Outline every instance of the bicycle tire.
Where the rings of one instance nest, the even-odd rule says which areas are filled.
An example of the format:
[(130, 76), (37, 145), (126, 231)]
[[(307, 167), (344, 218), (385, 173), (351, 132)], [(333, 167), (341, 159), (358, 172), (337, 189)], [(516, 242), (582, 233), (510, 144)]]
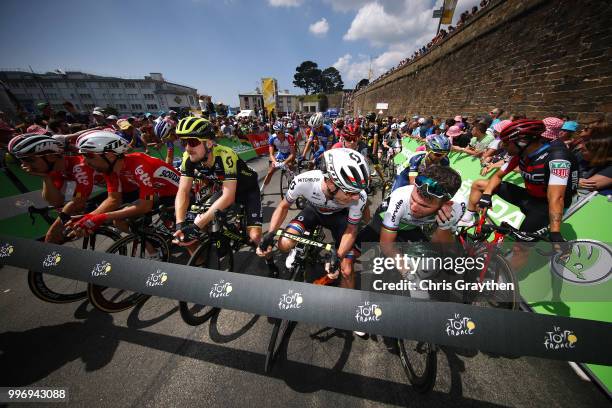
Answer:
[[(288, 327), (291, 322), (290, 320), (280, 319), (274, 319), (274, 322), (271, 336), (267, 347), (264, 365), (264, 373), (270, 373), (284, 339)], [(299, 277), (301, 276), (301, 265), (297, 265), (293, 270), (289, 280), (295, 281)]]
[(512, 310), (518, 310), (520, 298), (518, 288), (518, 281), (504, 257), (496, 253), (491, 260), (489, 264), (489, 269), (494, 265), (494, 282), (501, 283), (512, 284), (515, 289), (510, 292), (506, 291), (500, 293), (495, 291), (489, 292), (487, 299), (489, 305), (496, 308), (502, 308)]
[[(188, 262), (188, 266), (202, 267), (212, 269), (232, 271), (234, 265), (233, 252), (228, 246), (225, 253), (220, 256), (216, 246), (211, 241), (207, 241), (198, 247)], [(192, 326), (197, 326), (203, 324), (221, 309), (210, 306), (180, 301), (179, 306), (180, 315), (184, 322)], [(227, 242), (223, 245), (230, 245)]]
[[(70, 279), (67, 279), (56, 276), (33, 271), (28, 271), (28, 285), (32, 293), (39, 299), (46, 302), (60, 304), (70, 303), (82, 300), (87, 297), (87, 292), (86, 283)], [(95, 233), (83, 239), (82, 245), (82, 249), (96, 250), (96, 243), (100, 243), (100, 238), (104, 237), (108, 238), (113, 242), (121, 239), (121, 235), (115, 230), (107, 227), (99, 227)], [(97, 248), (104, 248), (104, 245), (98, 245)], [(58, 287), (66, 288), (59, 291)], [(84, 286), (81, 291), (80, 285)]]
[(283, 199), (285, 194), (288, 189), (290, 181), (289, 178), (287, 171), (283, 170), (281, 170), (280, 178), (280, 188), (279, 192), (281, 201)]
[[(113, 288), (101, 285), (89, 284), (87, 292), (90, 303), (98, 310), (109, 313), (117, 313), (128, 309), (147, 300), (151, 296), (118, 288)], [(146, 252), (146, 248), (142, 249), (141, 238), (140, 234), (131, 234), (118, 241), (106, 251), (109, 253), (118, 253), (125, 256), (138, 257), (143, 253)], [(159, 260), (164, 262), (168, 260), (169, 254), (169, 249), (168, 244), (162, 236), (156, 233), (145, 232), (145, 242), (154, 243), (160, 252)]]
[(434, 387), (437, 375), (437, 346), (433, 344), (429, 343), (403, 339), (397, 339), (400, 362), (409, 381), (415, 390), (420, 393), (427, 393)]

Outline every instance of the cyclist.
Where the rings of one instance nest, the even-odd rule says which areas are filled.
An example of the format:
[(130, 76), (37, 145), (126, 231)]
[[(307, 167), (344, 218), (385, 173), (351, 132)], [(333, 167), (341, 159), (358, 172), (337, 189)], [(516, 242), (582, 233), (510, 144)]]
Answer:
[[(538, 232), (549, 226), (549, 237), (552, 242), (563, 242), (564, 240), (560, 232), (561, 223), (564, 211), (571, 205), (572, 199), (577, 190), (578, 178), (578, 168), (576, 159), (563, 143), (552, 143), (541, 135), (546, 130), (544, 124), (541, 120), (524, 119), (513, 122), (502, 129), (500, 136), (502, 146), (512, 157), (488, 180), (477, 180), (472, 184), (467, 212), (461, 221), (462, 226), (474, 224), (477, 207), (483, 208), (492, 207), (492, 195), (497, 194), (501, 198), (519, 207), (526, 216), (519, 229), (528, 232)], [(504, 177), (518, 166), (524, 179), (525, 188), (503, 181)]]
[(398, 169), (398, 173), (393, 184), (392, 191), (396, 189), (410, 184), (414, 184), (415, 179), (419, 173), (428, 167), (433, 165), (450, 166), (448, 155), (451, 149), (451, 144), (449, 139), (443, 135), (431, 135), (426, 138), (425, 146), (427, 151), (416, 153), (403, 163)]
[[(94, 131), (82, 135), (77, 141), (77, 147), (83, 156), (88, 166), (103, 174), (107, 189), (107, 196), (96, 209), (85, 215), (77, 221), (70, 221), (68, 225), (76, 236), (82, 236), (91, 233), (99, 226), (107, 221), (112, 220), (118, 228), (125, 232), (129, 231), (127, 224), (122, 221), (128, 218), (146, 214), (154, 208), (155, 203), (171, 206), (178, 190), (179, 180), (179, 174), (175, 169), (160, 159), (154, 158), (143, 153), (137, 153), (125, 154), (129, 149), (127, 141), (120, 136), (108, 131)], [(138, 199), (125, 207), (120, 208), (124, 202), (123, 191), (134, 191), (134, 187), (138, 189)]]
[(8, 145), (8, 150), (21, 164), (21, 168), (30, 175), (42, 177), (43, 181), (42, 196), (50, 205), (60, 209), (58, 217), (46, 232), (45, 242), (62, 244), (62, 237), (63, 225), (69, 221), (72, 215), (82, 212), (85, 208), (86, 202), (92, 191), (94, 183), (94, 170), (85, 164), (82, 156), (65, 156), (63, 144), (52, 136), (33, 134), (23, 134), (12, 138)]
[(399, 124), (393, 123), (390, 127), (390, 131), (383, 136), (382, 145), (378, 151), (378, 155), (379, 161), (386, 153), (386, 160), (392, 160), (395, 154), (399, 153), (401, 150), (401, 136), (399, 133)]
[[(366, 242), (379, 242), (385, 256), (394, 258), (399, 252), (394, 242), (409, 242), (430, 241), (434, 243), (450, 243), (454, 242), (453, 230), (463, 216), (466, 207), (465, 203), (450, 201), (461, 187), (461, 175), (449, 167), (437, 166), (429, 166), (416, 177), (414, 184), (403, 186), (393, 191), (390, 196), (382, 202), (372, 220), (358, 235), (355, 245), (355, 257), (359, 256), (363, 249), (362, 244)], [(434, 228), (430, 240), (421, 228)]]
[[(292, 135), (285, 132), (285, 125), (281, 122), (276, 122), (273, 126), (274, 135), (273, 133), (268, 140), (269, 150), (269, 168), (261, 186), (261, 195), (263, 195), (265, 187), (269, 184), (272, 176), (278, 168), (291, 169), (295, 156), (295, 141)], [(276, 155), (274, 152), (276, 149)]]
[[(215, 144), (216, 136), (211, 122), (204, 118), (192, 117), (187, 117), (180, 120), (176, 129), (176, 135), (180, 138), (186, 149), (183, 158), (179, 188), (175, 203), (176, 231), (175, 236), (182, 245), (189, 246), (192, 251), (202, 230), (213, 220), (216, 210), (225, 210), (235, 203), (243, 204), (246, 210), (247, 232), (250, 238), (255, 245), (259, 244), (261, 237), (262, 215), (261, 208), (261, 199), (257, 181), (257, 173), (252, 169), (230, 148)], [(186, 216), (190, 201), (190, 193), (195, 179), (209, 180), (214, 183), (222, 185), (221, 194), (205, 213), (198, 215), (193, 223), (185, 223)]]
[[(355, 282), (350, 270), (346, 268), (348, 261), (352, 256), (352, 248), (367, 199), (366, 190), (369, 184), (369, 169), (364, 157), (356, 151), (343, 148), (327, 150), (322, 157), (321, 170), (314, 170), (302, 173), (295, 178), (284, 198), (273, 213), (268, 232), (257, 249), (258, 256), (269, 256), (272, 250), (271, 246), (276, 231), (283, 223), (290, 207), (299, 197), (303, 197), (308, 205), (292, 220), (285, 229), (290, 233), (301, 235), (306, 231), (312, 231), (317, 225), (330, 229), (336, 246), (342, 277), (340, 285), (347, 288), (354, 288)], [(287, 238), (281, 238), (278, 242), (278, 247), (283, 253), (295, 248), (296, 242)], [(315, 281), (315, 284), (327, 284), (331, 279), (325, 274), (321, 279)], [(333, 278), (338, 278), (337, 265), (332, 266)], [(287, 259), (287, 263), (292, 264), (292, 253)]]
[(334, 135), (333, 131), (330, 126), (324, 124), (324, 118), (322, 113), (318, 113), (309, 118), (308, 124), (311, 129), (309, 137), (302, 154), (302, 157), (306, 157), (309, 151), (314, 138), (318, 138), (321, 145), (327, 151), (334, 143)]
[(172, 165), (174, 157), (174, 143), (176, 139), (175, 131), (176, 123), (171, 120), (171, 119), (167, 118), (160, 121), (153, 126), (153, 131), (156, 137), (162, 142), (166, 143), (167, 150), (165, 160), (165, 162)]

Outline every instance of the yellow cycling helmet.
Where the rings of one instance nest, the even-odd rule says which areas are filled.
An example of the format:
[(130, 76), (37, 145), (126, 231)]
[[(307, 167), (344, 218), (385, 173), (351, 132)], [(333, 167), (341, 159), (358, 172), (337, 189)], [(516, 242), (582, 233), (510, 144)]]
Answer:
[(186, 117), (179, 121), (176, 127), (176, 135), (180, 138), (214, 139), (216, 136), (212, 124), (207, 119), (196, 117)]

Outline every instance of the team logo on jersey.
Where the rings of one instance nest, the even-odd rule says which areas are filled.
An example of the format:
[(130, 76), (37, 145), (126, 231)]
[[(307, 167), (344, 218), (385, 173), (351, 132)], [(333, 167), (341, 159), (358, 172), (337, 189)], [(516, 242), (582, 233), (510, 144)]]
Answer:
[(551, 260), (551, 268), (553, 272), (564, 280), (575, 284), (590, 285), (603, 283), (612, 277), (612, 252), (608, 245), (597, 241), (582, 239), (571, 242), (571, 252), (569, 257), (556, 254)]
[(550, 173), (560, 178), (569, 178), (570, 169), (571, 165), (569, 161), (565, 160), (551, 160), (549, 163)]

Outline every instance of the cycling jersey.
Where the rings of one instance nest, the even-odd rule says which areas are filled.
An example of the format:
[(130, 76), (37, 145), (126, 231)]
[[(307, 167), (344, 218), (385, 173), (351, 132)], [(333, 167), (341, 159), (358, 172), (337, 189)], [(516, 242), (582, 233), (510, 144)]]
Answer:
[(139, 190), (139, 199), (152, 200), (155, 195), (162, 197), (176, 196), (178, 189), (180, 176), (178, 172), (170, 165), (160, 159), (152, 157), (143, 153), (132, 153), (124, 155), (123, 162), (123, 167), (118, 174), (114, 172), (109, 175), (105, 173), (104, 177), (106, 181), (108, 193), (118, 192), (122, 192), (133, 190), (135, 185)]
[(269, 146), (273, 146), (276, 151), (275, 158), (282, 161), (287, 159), (291, 153), (291, 149), (295, 147), (295, 139), (289, 133), (285, 133), (285, 137), (283, 141), (278, 138), (276, 134), (273, 134), (269, 137), (268, 142)]
[(180, 168), (181, 176), (200, 179), (206, 179), (216, 183), (222, 183), (228, 181), (237, 181), (236, 200), (243, 202), (248, 195), (249, 192), (254, 190), (259, 191), (259, 187), (257, 181), (257, 173), (252, 169), (230, 148), (218, 145), (214, 145), (210, 154), (214, 156), (213, 166), (210, 168), (204, 166), (202, 162), (195, 163), (190, 160), (187, 151), (183, 155), (183, 160)]
[(356, 224), (360, 222), (367, 199), (367, 195), (365, 191), (360, 192), (359, 199), (348, 204), (340, 204), (333, 200), (327, 199), (323, 192), (322, 186), (324, 179), (323, 173), (319, 170), (314, 170), (302, 173), (294, 178), (284, 198), (291, 204), (293, 203), (301, 196), (313, 207), (321, 214), (326, 215), (332, 214), (348, 208), (347, 220), (349, 223)]
[(334, 141), (334, 134), (330, 126), (324, 124), (321, 131), (316, 131), (313, 129), (311, 129), (309, 140), (311, 143), (315, 136), (319, 139), (321, 145), (327, 150), (333, 145)]
[(507, 173), (518, 166), (520, 170), (524, 180), (526, 190), (531, 196), (542, 199), (547, 199), (547, 189), (549, 185), (562, 185), (566, 186), (564, 201), (565, 209), (571, 205), (572, 197), (576, 193), (578, 184), (578, 167), (577, 160), (564, 144), (545, 144), (525, 158), (518, 156), (514, 156), (502, 166), (501, 170)]
[(85, 162), (84, 156), (64, 156), (64, 171), (51, 171), (49, 175), (55, 187), (63, 193), (67, 202), (75, 197), (88, 198), (92, 191), (94, 184), (94, 178), (95, 170), (88, 166)]
[[(410, 184), (409, 179), (411, 176), (415, 177), (432, 163), (428, 163), (428, 160), (426, 160), (427, 152), (419, 152), (411, 157), (398, 168), (399, 172), (396, 177), (391, 191), (393, 191), (400, 187), (402, 187)], [(445, 157), (435, 164), (443, 166), (449, 166), (450, 164), (448, 157)]]
[[(395, 135), (392, 134), (392, 132), (389, 132), (384, 135), (383, 140), (384, 141), (386, 141), (387, 145), (391, 148), (400, 148), (401, 146), (401, 140), (400, 142), (401, 137), (399, 133), (399, 132)], [(383, 144), (381, 143), (379, 147), (381, 149), (385, 148)]]
[[(417, 218), (413, 216), (410, 208), (411, 204), (411, 196), (415, 187), (413, 184), (396, 189), (381, 205), (383, 211), (380, 215), (383, 219), (383, 228), (389, 231), (407, 230), (426, 225), (430, 225), (437, 224), (436, 219), (437, 212), (427, 217)], [(466, 210), (466, 202), (454, 201), (452, 205), (453, 207), (452, 211), (458, 222)]]

